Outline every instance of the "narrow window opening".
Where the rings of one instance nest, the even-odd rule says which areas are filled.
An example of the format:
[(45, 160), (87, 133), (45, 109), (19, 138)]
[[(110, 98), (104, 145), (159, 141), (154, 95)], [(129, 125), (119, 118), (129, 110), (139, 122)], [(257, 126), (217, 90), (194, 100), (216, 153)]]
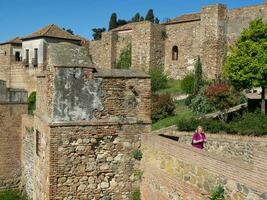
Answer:
[(21, 61), (21, 56), (19, 51), (16, 51), (15, 54), (15, 61)]
[(39, 156), (40, 154), (40, 148), (41, 136), (39, 131), (37, 129), (36, 131), (36, 155)]
[(172, 60), (178, 60), (178, 47), (177, 46), (173, 46), (172, 51)]

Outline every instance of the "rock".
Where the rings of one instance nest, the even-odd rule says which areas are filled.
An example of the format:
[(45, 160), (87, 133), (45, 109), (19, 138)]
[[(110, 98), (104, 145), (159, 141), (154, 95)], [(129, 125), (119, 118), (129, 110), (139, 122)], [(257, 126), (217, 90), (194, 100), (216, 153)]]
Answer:
[(85, 184), (81, 184), (78, 188), (77, 190), (80, 191), (84, 191), (86, 187), (86, 185)]
[(107, 182), (102, 182), (100, 185), (101, 188), (104, 189), (108, 188), (109, 187), (109, 183)]

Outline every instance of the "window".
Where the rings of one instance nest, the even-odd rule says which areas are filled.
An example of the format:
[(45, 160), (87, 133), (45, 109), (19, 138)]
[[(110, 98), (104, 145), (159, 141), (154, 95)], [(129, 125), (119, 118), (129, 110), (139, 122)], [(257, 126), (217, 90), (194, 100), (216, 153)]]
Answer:
[(20, 53), (21, 52), (17, 51), (15, 53), (15, 61), (21, 61), (21, 58)]
[(41, 136), (40, 132), (37, 130), (36, 131), (36, 139), (35, 137), (36, 141), (36, 155), (39, 156), (40, 154), (40, 150)]
[(26, 49), (26, 53), (25, 58), (26, 62), (29, 63), (29, 49)]
[(34, 51), (34, 55), (33, 62), (32, 62), (35, 67), (38, 65), (38, 48), (35, 48)]
[(173, 46), (172, 51), (172, 60), (178, 60), (178, 47), (177, 46)]

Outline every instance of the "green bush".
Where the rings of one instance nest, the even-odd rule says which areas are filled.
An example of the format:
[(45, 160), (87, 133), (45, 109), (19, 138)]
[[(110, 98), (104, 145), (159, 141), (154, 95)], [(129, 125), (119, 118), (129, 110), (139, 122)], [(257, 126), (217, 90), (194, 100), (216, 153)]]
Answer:
[(28, 114), (29, 114), (33, 115), (33, 113), (36, 108), (36, 92), (34, 92), (36, 91), (32, 92), (28, 98)]
[(210, 113), (215, 111), (216, 110), (215, 107), (210, 104), (206, 96), (204, 95), (200, 92), (201, 93), (191, 99), (189, 107), (193, 110), (193, 112), (199, 115), (204, 114)]
[(141, 200), (141, 194), (140, 189), (135, 189), (132, 193), (131, 191), (130, 198), (132, 200)]
[(219, 185), (220, 186), (215, 187), (212, 192), (211, 195), (210, 200), (225, 200), (224, 194), (224, 190), (223, 186)]
[(14, 190), (8, 190), (4, 191), (1, 191), (0, 194), (0, 200), (27, 200), (27, 197), (19, 192)]
[(154, 94), (153, 96), (152, 94), (151, 107), (152, 117), (152, 121), (157, 121), (160, 119), (166, 118), (168, 116), (174, 115), (175, 107), (176, 107), (174, 102), (169, 94)]
[(229, 132), (234, 133), (238, 133), (242, 135), (251, 135), (258, 136), (267, 135), (267, 115), (265, 115), (257, 111), (258, 112), (250, 113), (246, 113), (242, 116), (229, 123)]
[(182, 79), (181, 84), (181, 89), (182, 89), (184, 93), (188, 94), (192, 94), (194, 91), (195, 78), (194, 74), (189, 74), (187, 75)]
[(137, 149), (135, 150), (133, 150), (132, 155), (134, 159), (135, 157), (135, 159), (140, 161), (142, 159), (143, 155), (141, 150)]
[(267, 116), (258, 112), (254, 112), (256, 113), (247, 113), (243, 114), (243, 116), (235, 118), (234, 120), (228, 123), (219, 120), (213, 119), (201, 118), (203, 119), (197, 119), (193, 117), (186, 119), (181, 120), (177, 122), (177, 126), (178, 130), (183, 131), (195, 131), (196, 127), (200, 125), (203, 127), (204, 131), (212, 133), (227, 132), (225, 133), (236, 134), (247, 135), (260, 136), (267, 135)]
[(115, 64), (115, 68), (120, 69), (129, 69), (131, 66), (132, 49), (130, 43), (121, 53)]
[(162, 67), (152, 67), (151, 69), (150, 67), (149, 74), (151, 78), (151, 89), (154, 94), (155, 92), (160, 90), (163, 89), (167, 88), (168, 80), (167, 76), (164, 74), (163, 69)]

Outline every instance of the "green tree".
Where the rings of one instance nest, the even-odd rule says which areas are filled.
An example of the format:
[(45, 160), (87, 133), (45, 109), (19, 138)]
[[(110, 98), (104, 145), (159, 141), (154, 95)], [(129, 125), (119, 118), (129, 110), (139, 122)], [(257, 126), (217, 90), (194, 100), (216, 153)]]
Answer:
[(159, 24), (160, 22), (160, 21), (156, 16), (155, 21), (154, 23)]
[(195, 75), (194, 90), (194, 94), (198, 94), (200, 90), (203, 85), (203, 79), (202, 64), (200, 58), (200, 57), (199, 55), (195, 64)]
[(94, 40), (100, 40), (102, 36), (102, 32), (105, 32), (106, 29), (104, 28), (96, 28), (92, 29), (93, 33), (93, 35), (92, 35)]
[(128, 23), (126, 20), (122, 19), (118, 19), (117, 24), (118, 27), (124, 25)]
[(237, 41), (230, 54), (227, 58), (226, 63), (224, 67), (224, 75), (237, 87), (241, 88), (262, 87), (262, 96), (261, 94), (262, 102), (261, 109), (263, 113), (266, 113), (265, 102), (265, 89), (267, 85), (267, 24), (262, 21), (262, 19), (256, 19), (250, 23), (249, 28), (242, 30), (240, 37)]
[(73, 30), (69, 28), (70, 29), (61, 28), (64, 30), (68, 32), (73, 35), (74, 35), (74, 31)]
[(149, 9), (145, 18), (145, 20), (149, 21), (153, 23), (154, 23), (155, 19), (153, 11), (153, 9)]
[(141, 16), (140, 19), (140, 21), (144, 21), (145, 20), (143, 16)]
[(137, 13), (132, 17), (131, 22), (137, 22), (142, 21), (140, 19), (141, 17), (139, 13)]
[(116, 13), (112, 13), (111, 18), (110, 16), (109, 27), (109, 31), (117, 27), (118, 27), (117, 20), (117, 14)]

